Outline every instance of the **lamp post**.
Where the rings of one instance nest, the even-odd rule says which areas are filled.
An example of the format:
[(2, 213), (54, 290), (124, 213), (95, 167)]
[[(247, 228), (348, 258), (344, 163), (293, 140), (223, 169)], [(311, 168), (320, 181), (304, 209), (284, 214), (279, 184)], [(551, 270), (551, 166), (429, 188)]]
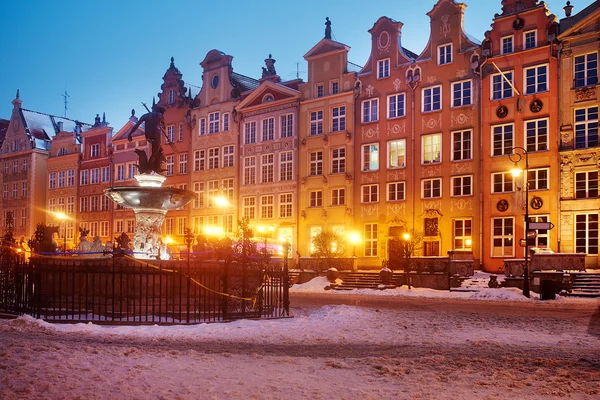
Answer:
[(66, 256), (66, 228), (67, 230), (66, 222), (68, 218), (68, 217), (65, 213), (61, 212), (56, 212), (55, 215), (63, 224), (64, 233), (63, 236), (64, 240), (63, 247), (63, 256)]
[(215, 205), (218, 207), (222, 207), (223, 211), (223, 215), (222, 226), (224, 232), (227, 232), (226, 211), (226, 208), (230, 205), (228, 198), (224, 196), (218, 196), (214, 198)]
[(529, 166), (528, 153), (526, 149), (522, 147), (512, 147), (512, 154), (509, 155), (509, 159), (514, 163), (514, 167), (511, 171), (514, 177), (519, 177), (522, 171), (518, 165), (521, 160), (525, 159), (525, 201), (526, 199), (524, 220), (525, 226), (525, 257), (524, 276), (523, 295), (526, 297), (530, 297), (529, 270), (529, 197), (528, 199), (529, 191), (528, 172)]
[(289, 286), (290, 288), (289, 281), (289, 275), (288, 260), (290, 245), (290, 243), (286, 238), (283, 242), (283, 257), (284, 263), (283, 268), (284, 266), (284, 283), (285, 287), (283, 291), (283, 298), (284, 308), (289, 314)]
[(262, 226), (258, 226), (257, 229), (259, 233), (259, 236), (263, 238), (264, 240), (264, 251), (265, 257), (267, 254), (267, 239), (271, 237), (275, 229), (276, 228), (272, 225), (267, 226), (269, 227)]
[(411, 288), (409, 274), (409, 263), (410, 251), (409, 247), (411, 239), (411, 235), (408, 232), (404, 232), (402, 236), (403, 242), (404, 264), (404, 270), (406, 283), (409, 289)]

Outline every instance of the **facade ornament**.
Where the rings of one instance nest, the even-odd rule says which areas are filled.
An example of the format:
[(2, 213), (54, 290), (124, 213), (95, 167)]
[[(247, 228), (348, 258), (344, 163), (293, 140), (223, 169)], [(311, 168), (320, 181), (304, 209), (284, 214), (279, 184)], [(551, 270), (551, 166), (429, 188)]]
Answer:
[(596, 100), (597, 96), (596, 95), (596, 89), (593, 85), (588, 87), (580, 88), (575, 91), (575, 101), (577, 102), (593, 100)]
[(399, 78), (395, 78), (395, 80), (393, 82), (394, 89), (396, 92), (400, 90), (401, 84), (401, 82)]
[(368, 97), (372, 97), (374, 93), (375, 89), (372, 85), (369, 84), (365, 90), (366, 94)]
[(381, 55), (388, 53), (391, 46), (391, 38), (389, 32), (385, 31), (382, 31), (379, 35), (377, 41), (377, 47)]
[(345, 173), (345, 178), (347, 181), (351, 181), (352, 179), (352, 174), (348, 172)]
[(537, 113), (541, 111), (543, 107), (543, 102), (539, 99), (535, 99), (531, 101), (530, 106), (530, 111), (534, 113)]
[(451, 26), (449, 22), (450, 15), (446, 14), (448, 15), (443, 15), (441, 18), (442, 24), (440, 27), (440, 32), (443, 37), (446, 38), (450, 35), (451, 31)]
[(504, 105), (500, 105), (496, 110), (496, 115), (497, 117), (502, 119), (506, 117), (508, 114), (508, 108)]

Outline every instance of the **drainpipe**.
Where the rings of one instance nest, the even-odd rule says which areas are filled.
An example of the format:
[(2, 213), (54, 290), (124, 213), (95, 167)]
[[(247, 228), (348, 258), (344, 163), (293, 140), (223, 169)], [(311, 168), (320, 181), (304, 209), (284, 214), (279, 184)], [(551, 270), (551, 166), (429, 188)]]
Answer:
[[(558, 153), (558, 170), (556, 176), (558, 192), (557, 222), (556, 226), (557, 228), (557, 252), (561, 253), (561, 218), (562, 192), (561, 169), (560, 151), (561, 149), (560, 126), (561, 118), (562, 116), (560, 112), (561, 108), (560, 104), (561, 98), (561, 91), (562, 87), (561, 82), (561, 69), (562, 43), (559, 43), (558, 47), (557, 62), (557, 74), (558, 78), (557, 99), (558, 116), (556, 120), (557, 141), (556, 141)], [(550, 58), (552, 58), (552, 44), (550, 44)]]
[[(408, 84), (412, 91), (411, 96), (411, 150), (413, 154), (411, 158), (411, 176), (413, 188), (411, 196), (412, 198), (412, 224), (413, 236), (415, 231), (415, 211), (416, 203), (414, 186), (415, 188), (415, 174), (416, 176), (415, 167), (415, 106), (415, 90), (417, 87), (419, 82), (417, 81), (413, 84)], [(420, 77), (422, 73), (420, 70)]]
[[(478, 137), (479, 141), (479, 187), (483, 189), (483, 139), (483, 99), (483, 68), (487, 61), (486, 57), (479, 67), (480, 69), (480, 78), (479, 82), (480, 86), (478, 91), (479, 103), (479, 133)], [(483, 224), (484, 204), (484, 194), (482, 190), (480, 190), (479, 197), (479, 251), (480, 269), (483, 264), (483, 230), (484, 222)]]

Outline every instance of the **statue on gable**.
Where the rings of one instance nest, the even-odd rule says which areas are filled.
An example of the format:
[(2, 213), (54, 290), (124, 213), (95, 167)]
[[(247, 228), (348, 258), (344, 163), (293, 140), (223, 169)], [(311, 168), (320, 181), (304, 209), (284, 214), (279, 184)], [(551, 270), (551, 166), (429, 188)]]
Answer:
[(325, 27), (326, 25), (325, 32), (325, 39), (331, 40), (332, 39), (331, 34), (331, 22), (327, 16), (326, 18)]
[(128, 136), (128, 141), (131, 142), (133, 133), (137, 130), (142, 123), (144, 123), (145, 138), (151, 145), (151, 153), (149, 158), (144, 150), (136, 149), (135, 151), (139, 157), (138, 169), (141, 174), (145, 174), (153, 172), (159, 174), (165, 170), (161, 168), (161, 163), (165, 161), (165, 157), (161, 145), (161, 137), (164, 133), (164, 115), (165, 109), (159, 105), (153, 104), (151, 111), (141, 116), (132, 128)]

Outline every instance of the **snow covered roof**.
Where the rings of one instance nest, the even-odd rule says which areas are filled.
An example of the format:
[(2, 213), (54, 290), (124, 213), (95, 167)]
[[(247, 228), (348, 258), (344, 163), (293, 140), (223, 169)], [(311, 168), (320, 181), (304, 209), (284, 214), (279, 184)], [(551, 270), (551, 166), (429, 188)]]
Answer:
[(86, 131), (92, 126), (89, 124), (83, 123), (63, 117), (59, 117), (30, 110), (24, 109), (20, 109), (26, 131), (35, 142), (35, 148), (40, 149), (47, 149), (47, 144), (45, 144), (51, 140), (51, 138), (59, 132), (58, 123), (62, 123), (62, 131), (69, 132), (74, 132), (77, 125), (81, 126), (81, 131)]

